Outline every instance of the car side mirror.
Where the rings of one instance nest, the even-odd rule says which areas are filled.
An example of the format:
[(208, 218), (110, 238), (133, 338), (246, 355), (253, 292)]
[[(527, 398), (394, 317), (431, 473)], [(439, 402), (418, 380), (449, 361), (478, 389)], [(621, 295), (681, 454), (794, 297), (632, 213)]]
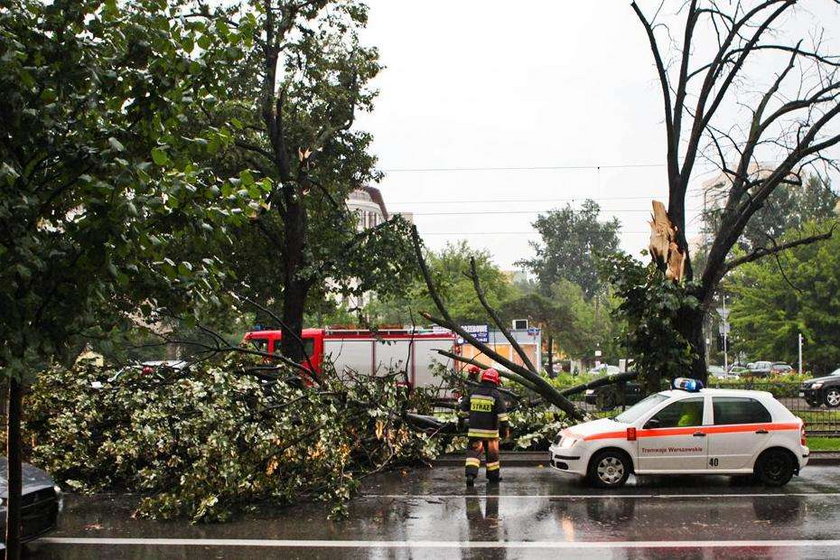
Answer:
[(660, 427), (661, 425), (661, 421), (657, 419), (653, 418), (645, 422), (644, 429), (655, 429)]

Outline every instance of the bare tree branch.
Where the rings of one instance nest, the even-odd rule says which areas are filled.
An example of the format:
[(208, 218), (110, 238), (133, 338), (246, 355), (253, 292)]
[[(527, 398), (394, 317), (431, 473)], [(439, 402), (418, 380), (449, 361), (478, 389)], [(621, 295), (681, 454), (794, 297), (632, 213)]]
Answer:
[(526, 353), (503, 323), (497, 312), (489, 304), (483, 289), (481, 286), (474, 257), (470, 257), (470, 274), (467, 276), (472, 280), (474, 288), (480, 302), (499, 330), (500, 330), (522, 360), (524, 365), (530, 370), (535, 372), (539, 371), (533, 364)]
[(737, 267), (746, 263), (752, 262), (766, 256), (776, 254), (782, 251), (796, 247), (813, 243), (831, 238), (833, 234), (836, 224), (834, 224), (829, 231), (822, 234), (811, 236), (785, 243), (776, 245), (772, 247), (764, 247), (758, 248), (746, 255), (728, 261), (724, 266), (726, 273)]

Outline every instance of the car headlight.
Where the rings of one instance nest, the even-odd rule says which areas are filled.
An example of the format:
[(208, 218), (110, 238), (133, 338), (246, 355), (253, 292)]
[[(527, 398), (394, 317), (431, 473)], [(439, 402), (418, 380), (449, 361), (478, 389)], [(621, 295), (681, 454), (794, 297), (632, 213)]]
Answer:
[(588, 389), (585, 391), (585, 395), (591, 395), (595, 393), (595, 390), (593, 389)]
[(811, 385), (811, 389), (820, 389), (823, 385), (823, 383), (815, 383)]
[(572, 437), (565, 437), (561, 440), (561, 444), (560, 447), (566, 449), (573, 447), (578, 441), (578, 440)]

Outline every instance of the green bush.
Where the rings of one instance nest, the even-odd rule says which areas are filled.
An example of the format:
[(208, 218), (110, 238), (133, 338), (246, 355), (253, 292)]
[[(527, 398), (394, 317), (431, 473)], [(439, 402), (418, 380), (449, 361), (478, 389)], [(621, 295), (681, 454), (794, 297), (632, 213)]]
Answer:
[(61, 484), (77, 492), (124, 491), (142, 494), (138, 515), (159, 519), (188, 518), (195, 522), (226, 521), (239, 509), (261, 503), (288, 504), (305, 499), (319, 499), (332, 505), (331, 516), (341, 515), (361, 476), (396, 465), (433, 458), (438, 451), (436, 442), (408, 427), (401, 416), (405, 410), (429, 410), (431, 399), (426, 392), (401, 389), (392, 377), (357, 379), (351, 382), (332, 374), (318, 388), (298, 388), (286, 382), (265, 383), (243, 373), (243, 364), (231, 360), (217, 365), (198, 365), (185, 372), (166, 370), (144, 375), (138, 368), (124, 370), (115, 380), (109, 381), (115, 372), (83, 364), (70, 369), (55, 368), (41, 376), (26, 398), (24, 426), (30, 461), (51, 473)]

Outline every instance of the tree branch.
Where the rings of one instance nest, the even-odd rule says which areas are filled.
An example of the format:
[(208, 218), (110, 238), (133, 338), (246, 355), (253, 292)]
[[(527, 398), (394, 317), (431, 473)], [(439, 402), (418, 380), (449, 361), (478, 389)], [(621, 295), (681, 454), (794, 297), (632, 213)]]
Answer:
[(776, 254), (782, 251), (796, 247), (813, 243), (819, 241), (830, 239), (837, 224), (834, 224), (828, 232), (796, 240), (779, 245), (774, 243), (774, 247), (764, 247), (758, 248), (747, 255), (733, 259), (724, 264), (724, 274), (739, 266), (759, 259), (766, 256)]
[(538, 373), (539, 371), (533, 364), (522, 348), (509, 331), (504, 325), (497, 313), (489, 304), (486, 298), (484, 291), (481, 286), (474, 257), (470, 257), (470, 274), (469, 276), (473, 283), (474, 289), (481, 304), (498, 328), (500, 330), (522, 360), (525, 366), (533, 372)]

